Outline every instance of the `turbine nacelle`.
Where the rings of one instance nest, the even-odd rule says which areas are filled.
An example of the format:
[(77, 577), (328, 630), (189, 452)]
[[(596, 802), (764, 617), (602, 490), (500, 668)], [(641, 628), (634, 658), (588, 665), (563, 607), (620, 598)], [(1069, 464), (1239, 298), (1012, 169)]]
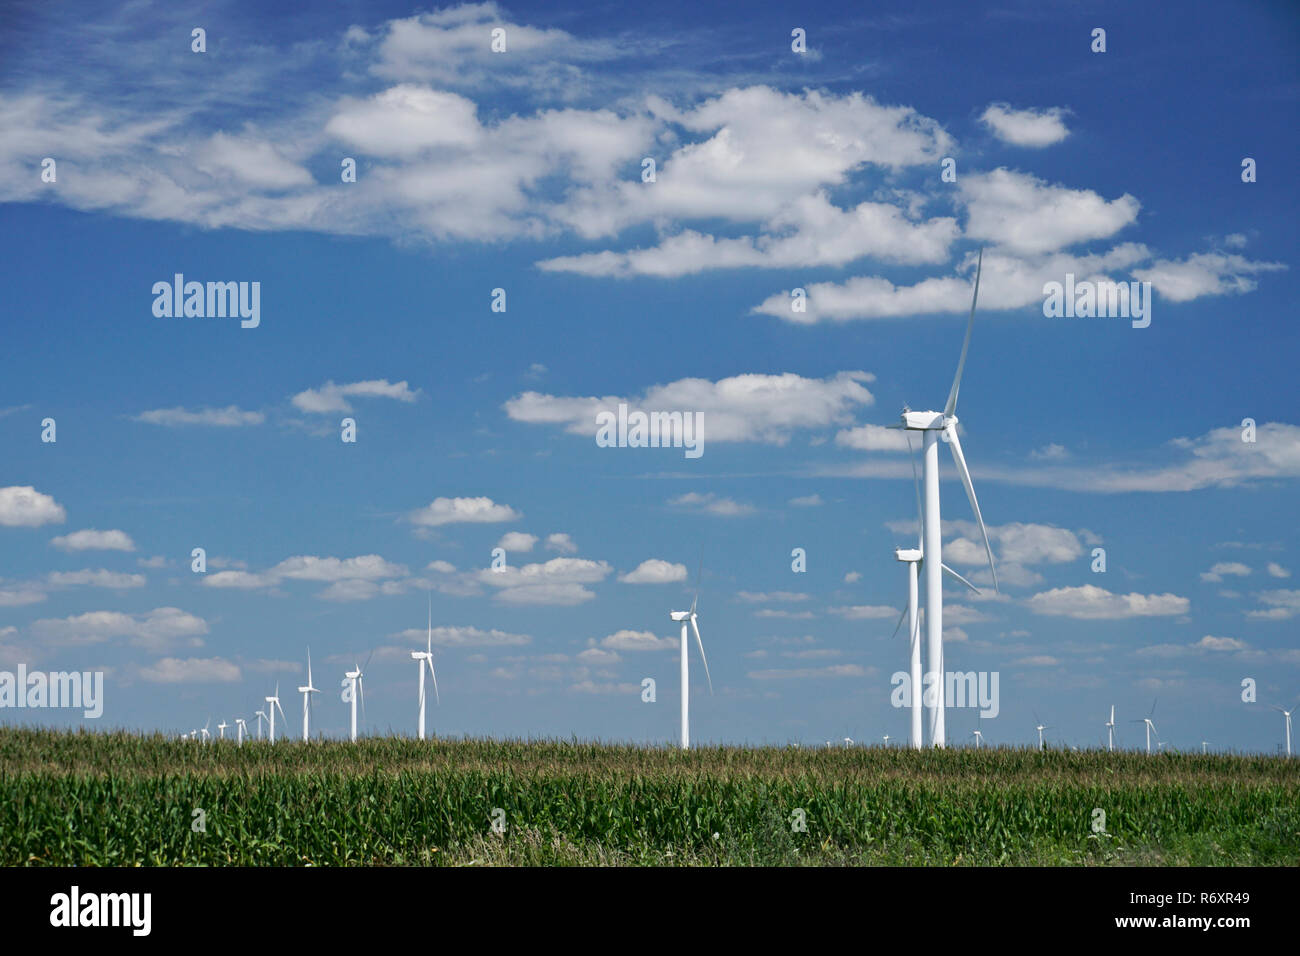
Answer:
[(908, 549), (900, 548), (896, 548), (895, 551), (897, 561), (906, 563), (911, 562), (920, 562), (922, 559), (922, 551), (918, 548)]
[(906, 411), (901, 414), (902, 427), (907, 430), (927, 431), (932, 430), (942, 431), (949, 426), (955, 426), (958, 420), (955, 415), (947, 416), (940, 412), (930, 411)]
[(692, 613), (688, 611), (675, 611), (670, 613), (671, 621), (678, 622), (686, 621), (692, 617)]

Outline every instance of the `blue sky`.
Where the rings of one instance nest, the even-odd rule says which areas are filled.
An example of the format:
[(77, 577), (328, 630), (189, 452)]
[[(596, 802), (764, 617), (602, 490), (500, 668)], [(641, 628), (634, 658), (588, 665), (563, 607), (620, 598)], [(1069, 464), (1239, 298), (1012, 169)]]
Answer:
[[(980, 306), (961, 396), (962, 437), (998, 563), (1002, 593), (945, 593), (948, 668), (1000, 673), (999, 717), (950, 710), (949, 738), (1028, 744), (1036, 712), (1067, 744), (1096, 745), (1112, 702), (1127, 746), (1150, 703), (1169, 746), (1275, 750), (1283, 724), (1266, 706), (1300, 697), (1295, 355), (1297, 17), (1280, 3), (1165, 11), (1159, 5), (1103, 4), (1087, 12), (1039, 2), (858, 10), (828, 5), (656, 4), (632, 15), (625, 6), (340, 4), (285, 16), (240, 3), (10, 10), (0, 45), (0, 189), (6, 269), (0, 397), (0, 667), (106, 671), (105, 725), (176, 731), (252, 714), (276, 683), (295, 727), (306, 646), (314, 656), (319, 730), (345, 733), (342, 670), (367, 654), (367, 731), (415, 732), (415, 662), (431, 591), (441, 702), (429, 719), (438, 734), (675, 740), (678, 694), (673, 610), (688, 605), (703, 554), (700, 618), (716, 694), (694, 661), (693, 734), (700, 741), (756, 742), (903, 739), (908, 714), (890, 705), (891, 675), (907, 666), (904, 638), (890, 639), (906, 583), (892, 550), (915, 540), (911, 466), (889, 431), (902, 407), (941, 407), (956, 364), (978, 248), (985, 248)], [(594, 412), (618, 405), (703, 414), (705, 452), (596, 446)], [(1044, 317), (1042, 285), (1066, 276), (1152, 283), (1151, 320)], [(261, 320), (155, 317), (151, 286), (180, 272), (189, 280), (260, 282)], [(987, 576), (960, 484), (944, 462), (945, 560), (982, 584)], [(206, 549), (207, 574), (190, 571), (192, 548)], [(342, 418), (356, 419), (357, 443), (340, 441)], [(807, 312), (789, 310), (793, 288), (807, 290)], [(342, 158), (356, 159), (357, 182), (341, 182)], [(657, 680), (657, 703), (641, 702), (644, 677)], [(56, 419), (57, 442), (41, 442), (42, 419)], [(206, 53), (191, 52), (192, 28), (206, 30)], [(1258, 682), (1258, 703), (1241, 702), (1246, 677)], [(791, 570), (791, 549), (806, 549), (807, 572)], [(492, 29), (505, 29), (506, 52), (490, 52)], [(1106, 52), (1091, 52), (1093, 28), (1106, 29)], [(806, 30), (807, 53), (791, 51), (793, 29)], [(498, 545), (512, 570), (488, 570)]]

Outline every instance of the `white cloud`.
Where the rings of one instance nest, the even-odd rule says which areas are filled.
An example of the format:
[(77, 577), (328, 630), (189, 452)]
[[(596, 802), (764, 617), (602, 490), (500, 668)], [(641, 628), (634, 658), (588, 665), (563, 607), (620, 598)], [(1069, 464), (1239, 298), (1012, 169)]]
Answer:
[(1274, 578), (1284, 579), (1291, 577), (1291, 572), (1276, 562), (1269, 562), (1267, 565), (1267, 573)]
[(1239, 562), (1220, 562), (1213, 565), (1209, 571), (1200, 573), (1200, 578), (1205, 582), (1217, 583), (1222, 581), (1224, 575), (1243, 577), (1251, 575), (1251, 568)]
[(875, 399), (864, 385), (875, 377), (862, 371), (846, 371), (824, 379), (805, 378), (791, 372), (779, 375), (745, 374), (713, 381), (691, 377), (652, 387), (638, 397), (566, 397), (526, 392), (506, 402), (504, 408), (511, 419), (532, 424), (563, 425), (568, 432), (594, 438), (597, 432), (596, 416), (599, 411), (616, 411), (621, 403), (633, 410), (703, 412), (703, 436), (710, 442), (754, 441), (781, 445), (787, 443), (794, 431), (849, 423), (855, 407), (871, 405)]
[(754, 507), (713, 493), (702, 493), (690, 492), (669, 499), (668, 505), (721, 517), (738, 517), (754, 514)]
[(31, 584), (18, 584), (14, 586), (0, 586), (0, 607), (19, 607), (44, 601), (47, 597), (46, 593), (38, 586)]
[(531, 551), (539, 539), (534, 535), (521, 532), (508, 532), (498, 542), (497, 546), (508, 552), (522, 553)]
[(220, 657), (179, 659), (174, 657), (165, 657), (141, 668), (138, 673), (142, 680), (155, 683), (229, 683), (241, 680), (241, 671), (237, 665)]
[(50, 543), (55, 547), (68, 551), (103, 550), (113, 550), (130, 552), (135, 550), (135, 544), (126, 532), (119, 530), (100, 531), (93, 529), (86, 529), (53, 538)]
[(810, 599), (810, 595), (800, 592), (779, 591), (769, 592), (750, 592), (741, 590), (736, 595), (738, 600), (749, 603), (796, 602), (806, 601)]
[(1244, 642), (1234, 638), (1206, 635), (1192, 646), (1196, 648), (1218, 652), (1246, 650), (1249, 646)]
[(1069, 453), (1063, 445), (1056, 443), (1051, 443), (1039, 449), (1031, 451), (1029, 457), (1036, 460), (1056, 461), (1063, 460), (1069, 457)]
[(810, 495), (791, 498), (788, 502), (791, 506), (801, 508), (820, 507), (825, 503), (819, 494), (814, 493)]
[(47, 585), (52, 588), (79, 586), (89, 586), (118, 589), (132, 588), (143, 586), (146, 582), (144, 575), (112, 572), (105, 569), (94, 570), (86, 569), (73, 572), (51, 572), (46, 579)]
[(900, 615), (900, 608), (889, 606), (856, 605), (852, 606), (841, 606), (828, 608), (828, 612), (848, 620), (887, 619), (896, 618)]
[(0, 489), (0, 525), (11, 527), (37, 527), (49, 523), (62, 523), (66, 518), (66, 511), (51, 496), (38, 492), (31, 486), (8, 486)]
[(1286, 620), (1300, 615), (1300, 590), (1290, 589), (1278, 589), (1257, 593), (1257, 598), (1264, 604), (1268, 606), (1268, 610), (1252, 610), (1246, 615), (1250, 618), (1268, 620)]
[(574, 692), (605, 695), (630, 694), (638, 693), (641, 689), (639, 685), (634, 683), (593, 682), (589, 680), (583, 680), (571, 685), (570, 690)]
[(678, 641), (670, 637), (660, 638), (651, 632), (622, 629), (601, 639), (600, 646), (610, 649), (629, 652), (646, 651), (672, 650), (678, 647)]
[(995, 103), (988, 106), (980, 120), (1001, 140), (1012, 145), (1039, 148), (1055, 144), (1065, 139), (1070, 134), (1063, 121), (1065, 111), (1059, 108), (1015, 110), (1005, 103)]
[(500, 588), (495, 600), (512, 605), (573, 606), (593, 599), (596, 595), (583, 585), (601, 582), (613, 571), (607, 562), (565, 557), (557, 557), (543, 563), (528, 564), (521, 567), (507, 566), (500, 569), (484, 569), (476, 572), (478, 582)]
[(1029, 174), (999, 168), (989, 173), (967, 174), (960, 179), (960, 190), (968, 212), (967, 237), (990, 241), (1016, 254), (1031, 255), (1055, 251), (1083, 242), (1108, 238), (1136, 221), (1140, 205), (1134, 197), (1127, 194), (1109, 202), (1094, 191), (1049, 184)]
[[(432, 633), (433, 643), (441, 647), (471, 648), (493, 646), (520, 646), (532, 642), (531, 636), (494, 629), (485, 630), (472, 626), (435, 626)], [(423, 646), (429, 637), (427, 629), (411, 628), (392, 636), (406, 643)]]
[(1086, 585), (1054, 589), (1034, 595), (1025, 602), (1028, 608), (1038, 614), (1069, 617), (1084, 620), (1120, 619), (1155, 616), (1175, 616), (1187, 613), (1190, 605), (1189, 599), (1169, 593), (1148, 595), (1133, 593), (1125, 595), (1115, 594), (1094, 585)]
[(496, 523), (521, 520), (523, 515), (505, 504), (497, 504), (489, 497), (457, 498), (439, 497), (427, 506), (412, 512), (409, 517), (414, 524), (425, 527), (435, 527), (456, 523)]
[(687, 570), (684, 564), (676, 564), (660, 559), (648, 559), (640, 563), (637, 568), (619, 577), (620, 582), (638, 584), (670, 583), (687, 580)]
[(233, 427), (262, 424), (265, 420), (265, 416), (262, 412), (240, 410), (235, 404), (222, 408), (201, 408), (190, 410), (178, 406), (173, 408), (148, 410), (137, 415), (134, 420), (140, 422), (165, 426), (180, 426), (193, 425), (223, 427)]
[(878, 451), (905, 452), (909, 451), (908, 435), (906, 431), (873, 424), (867, 424), (839, 431), (834, 438), (837, 445), (863, 451)]
[(312, 175), (302, 166), (286, 158), (276, 146), (267, 141), (248, 137), (236, 137), (217, 131), (202, 147), (195, 162), (196, 168), (213, 175), (227, 174), (240, 183), (245, 183), (255, 187), (274, 190), (313, 185)]
[(1208, 295), (1243, 294), (1256, 290), (1258, 283), (1252, 276), (1265, 272), (1285, 270), (1289, 267), (1283, 263), (1252, 261), (1236, 254), (1201, 253), (1191, 255), (1182, 260), (1157, 260), (1148, 268), (1133, 269), (1134, 274), (1139, 280), (1150, 281), (1157, 292), (1164, 298), (1172, 302), (1184, 302)]
[(39, 619), (32, 624), (33, 633), (53, 645), (80, 646), (102, 643), (114, 638), (125, 637), (130, 645), (154, 652), (163, 652), (174, 647), (198, 647), (204, 644), (200, 636), (209, 633), (208, 625), (203, 619), (174, 607), (162, 607), (140, 614), (129, 614), (112, 611), (95, 611), (59, 619)]
[(337, 581), (347, 579), (372, 579), (402, 577), (407, 574), (407, 569), (401, 565), (390, 563), (377, 554), (370, 554), (344, 559), (332, 557), (297, 556), (284, 559), (267, 573), (273, 577), (312, 581)]
[(331, 381), (317, 389), (308, 389), (293, 396), (292, 402), (299, 410), (310, 413), (347, 412), (353, 410), (348, 398), (387, 398), (409, 403), (414, 402), (420, 393), (419, 389), (412, 391), (406, 381), (391, 383), (384, 379), (338, 385)]
[(547, 536), (545, 544), (546, 549), (560, 552), (562, 554), (572, 554), (577, 553), (578, 548), (568, 533), (553, 533)]

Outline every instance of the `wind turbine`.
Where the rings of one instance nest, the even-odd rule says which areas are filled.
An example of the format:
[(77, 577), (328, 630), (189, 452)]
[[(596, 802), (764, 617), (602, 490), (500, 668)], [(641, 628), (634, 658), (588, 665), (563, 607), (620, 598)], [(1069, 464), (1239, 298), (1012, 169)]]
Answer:
[[(910, 744), (915, 749), (923, 748), (922, 725), (923, 692), (920, 633), (920, 616), (918, 610), (919, 569), (923, 562), (923, 543), (924, 521), (920, 490), (914, 455), (911, 461), (916, 494), (918, 533), (918, 543), (915, 549), (895, 548), (895, 560), (908, 564), (908, 603), (895, 628), (895, 638), (905, 617), (909, 622), (910, 670), (909, 674), (911, 709)], [(940, 562), (942, 571), (959, 581), (978, 594), (980, 590), (959, 574)], [(912, 450), (910, 434), (908, 438), (909, 454)], [(943, 670), (940, 666), (941, 684)]]
[(1041, 720), (1035, 712), (1034, 716), (1037, 723), (1036, 728), (1038, 735), (1038, 748), (1041, 752), (1044, 748), (1044, 744), (1043, 731), (1047, 729), (1053, 729), (1049, 726), (1041, 724)]
[(202, 742), (207, 742), (210, 737), (209, 727), (211, 722), (209, 717), (203, 728), (200, 731)]
[(262, 721), (266, 716), (264, 712), (259, 710), (254, 713), (258, 720), (257, 731), (257, 738), (260, 742), (262, 738)]
[(980, 749), (982, 742), (982, 732), (977, 729), (972, 731), (972, 735), (975, 739), (975, 745), (976, 749)]
[(697, 574), (697, 590), (689, 611), (670, 611), (670, 619), (681, 624), (680, 666), (681, 688), (681, 746), (684, 751), (690, 749), (689, 726), (689, 666), (688, 643), (688, 625), (693, 629), (706, 672), (710, 694), (713, 693), (707, 662), (697, 622), (696, 610), (699, 594), (700, 570)]
[(219, 739), (224, 739), (224, 731), (227, 726), (229, 726), (224, 720), (217, 725), (219, 732)]
[(933, 559), (925, 566), (926, 626), (928, 670), (934, 683), (933, 705), (931, 709), (931, 746), (946, 747), (945, 718), (945, 696), (942, 635), (942, 556), (938, 445), (941, 439), (949, 444), (955, 464), (983, 537), (995, 591), (998, 586), (991, 548), (958, 435), (956, 409), (960, 384), (970, 344), (982, 265), (982, 248), (977, 265), (970, 315), (955, 377), (943, 412), (903, 410), (901, 428), (910, 431), (920, 431), (923, 436), (924, 485), (923, 552)]
[(426, 696), (425, 685), (425, 668), (426, 664), (433, 681), (436, 702), (440, 703), (431, 647), (432, 632), (431, 627), (431, 593), (429, 599), (428, 634), (426, 651), (411, 651), (411, 658), (416, 661), (419, 672), (419, 688), (418, 739), (425, 740), (425, 733)]
[(1209, 743), (1207, 740), (1202, 740), (1202, 751), (1203, 755), (1208, 752), (1207, 748)]
[(237, 745), (242, 746), (244, 736), (247, 732), (246, 720), (243, 718), (236, 718), (235, 722), (237, 731)]
[[(358, 696), (361, 701), (363, 717), (364, 720), (364, 672), (362, 667), (354, 662), (354, 669), (345, 673), (345, 684), (344, 699), (351, 704), (351, 725), (350, 740), (356, 743), (357, 735), (357, 710)], [(367, 667), (370, 658), (367, 658)]]
[(888, 748), (888, 743), (890, 739), (890, 735), (886, 734), (883, 737), (884, 746)]
[(844, 744), (846, 748), (852, 746), (854, 742), (851, 738), (846, 736), (843, 740), (844, 740)]
[(1146, 753), (1150, 755), (1151, 740), (1152, 734), (1156, 733), (1157, 742), (1159, 743), (1158, 733), (1152, 720), (1157, 701), (1153, 699), (1153, 704), (1148, 716), (1140, 719), (1129, 721), (1132, 722), (1141, 722), (1145, 724), (1146, 732)]
[(1108, 731), (1108, 751), (1113, 751), (1113, 735), (1115, 723), (1114, 705), (1112, 705), (1109, 722), (1104, 723)]
[(278, 708), (281, 716), (287, 720), (281, 706), (278, 694), (278, 682), (277, 682), (274, 696), (265, 697), (265, 702), (269, 704), (268, 710), (269, 730), (269, 742), (273, 744), (275, 741), (275, 713)]
[(1285, 719), (1285, 737), (1286, 753), (1289, 758), (1292, 754), (1291, 743), (1291, 735), (1292, 715), (1296, 709), (1294, 704), (1291, 710), (1286, 710), (1276, 705), (1271, 705), (1273, 709), (1283, 714)]
[(307, 685), (296, 688), (303, 696), (303, 742), (309, 741), (310, 694), (320, 692), (313, 686), (310, 653), (309, 647), (307, 651), (308, 675)]

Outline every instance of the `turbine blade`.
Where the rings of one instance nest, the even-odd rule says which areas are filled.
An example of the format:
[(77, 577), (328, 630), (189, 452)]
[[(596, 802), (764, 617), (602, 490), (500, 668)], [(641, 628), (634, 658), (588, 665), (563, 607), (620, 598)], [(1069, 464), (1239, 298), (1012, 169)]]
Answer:
[(970, 313), (967, 327), (956, 373), (944, 411), (945, 416), (950, 416), (954, 414), (957, 402), (960, 384), (968, 352), (973, 326), (973, 321), (976, 307), (980, 277), (982, 269), (982, 246), (977, 263), (977, 274), (975, 280)]
[(711, 695), (713, 693), (707, 660), (702, 643), (700, 631), (696, 622), (696, 618), (693, 613), (690, 617), (690, 621), (696, 637), (697, 643), (704, 665), (706, 672), (706, 676)]
[(432, 637), (431, 618), (431, 591), (429, 594), (428, 619), (428, 631), (427, 650), (430, 655), (431, 660), (431, 641)]
[(957, 572), (945, 564), (941, 564), (942, 571), (966, 586), (972, 591), (977, 594), (981, 593), (979, 589)]
[(973, 487), (970, 474), (965, 461), (957, 431), (955, 427), (949, 426), (943, 432), (949, 436), (949, 443), (957, 469), (973, 511), (977, 519), (984, 542), (995, 589), (1000, 594), (991, 547), (986, 529)]
[(356, 678), (357, 690), (359, 695), (362, 714), (362, 721), (363, 727), (365, 722), (364, 686), (364, 685), (361, 675)]
[(909, 455), (914, 481), (914, 486), (917, 508), (918, 530), (918, 550), (923, 550), (923, 540), (924, 524), (922, 500), (917, 469), (915, 459), (914, 450), (909, 433), (906, 434), (909, 451)]
[(895, 630), (891, 636), (891, 639), (896, 636), (900, 629), (903, 622), (907, 615), (908, 608), (904, 607), (897, 624)]
[(435, 670), (432, 661), (432, 656), (426, 659), (433, 682), (435, 693), (435, 700), (440, 706), (440, 699)]
[(308, 664), (308, 677), (307, 686), (310, 687), (314, 686), (312, 679), (312, 670), (309, 646), (307, 650)]
[(699, 595), (702, 576), (702, 549), (697, 570), (696, 591), (691, 605), (690, 612), (692, 616), (695, 614)]

